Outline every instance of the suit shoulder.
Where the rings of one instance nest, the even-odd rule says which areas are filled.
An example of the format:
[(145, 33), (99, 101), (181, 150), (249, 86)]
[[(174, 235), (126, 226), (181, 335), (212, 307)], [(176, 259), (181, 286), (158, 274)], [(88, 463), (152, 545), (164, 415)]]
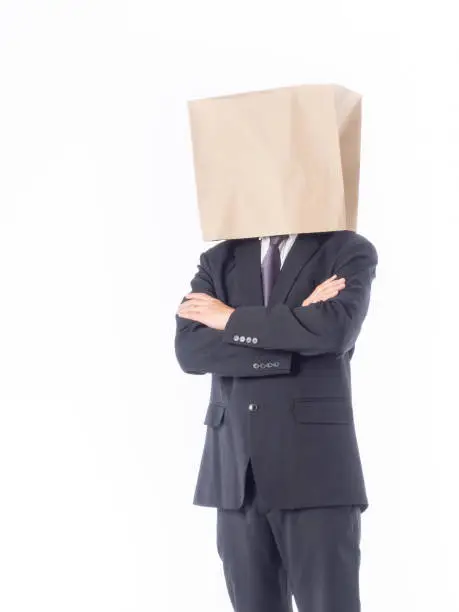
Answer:
[(229, 246), (230, 240), (223, 240), (214, 244), (201, 253), (206, 256), (210, 260), (220, 257), (223, 254), (227, 252)]
[(366, 237), (359, 233), (349, 230), (337, 231), (335, 237), (339, 250), (345, 252), (354, 252), (365, 253), (377, 262), (378, 260), (378, 255), (377, 250), (373, 243)]
[(206, 263), (212, 269), (218, 269), (222, 264), (225, 260), (227, 256), (230, 249), (230, 240), (225, 240), (213, 245), (208, 248), (202, 252), (200, 258), (202, 263)]
[(232, 255), (236, 246), (246, 239), (228, 239), (218, 242), (217, 244), (213, 245), (203, 252), (202, 254), (207, 260), (211, 264), (216, 264), (221, 263), (228, 260)]

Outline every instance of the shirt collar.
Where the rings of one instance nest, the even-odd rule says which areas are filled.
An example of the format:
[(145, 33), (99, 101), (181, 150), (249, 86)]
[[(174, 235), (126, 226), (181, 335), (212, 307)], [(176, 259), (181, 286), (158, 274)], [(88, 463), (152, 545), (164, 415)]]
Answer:
[[(287, 239), (295, 237), (295, 238), (299, 235), (297, 234), (291, 234), (289, 235), (288, 235)], [(269, 238), (269, 236), (261, 236), (260, 235), (259, 240), (263, 240), (265, 238)]]

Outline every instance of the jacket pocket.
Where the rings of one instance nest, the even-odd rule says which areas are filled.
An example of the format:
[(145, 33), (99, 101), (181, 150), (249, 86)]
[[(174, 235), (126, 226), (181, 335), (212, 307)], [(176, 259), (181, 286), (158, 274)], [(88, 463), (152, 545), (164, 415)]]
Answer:
[(352, 422), (352, 408), (349, 398), (343, 397), (319, 397), (315, 398), (294, 398), (292, 407), (293, 415), (298, 422), (305, 423), (342, 424), (347, 424)]
[(210, 402), (208, 406), (207, 411), (205, 417), (204, 424), (215, 428), (220, 426), (223, 421), (224, 415), (226, 408), (226, 404), (218, 402)]

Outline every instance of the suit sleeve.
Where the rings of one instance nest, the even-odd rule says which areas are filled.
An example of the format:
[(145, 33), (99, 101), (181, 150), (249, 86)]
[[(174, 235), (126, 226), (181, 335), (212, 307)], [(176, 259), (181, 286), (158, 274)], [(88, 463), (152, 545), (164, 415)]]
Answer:
[[(266, 351), (260, 348), (229, 344), (223, 340), (224, 331), (214, 329), (200, 323), (176, 315), (175, 355), (180, 366), (185, 373), (196, 374), (214, 373), (222, 376), (239, 377), (250, 377), (271, 376), (291, 373), (292, 354), (286, 351), (270, 350)], [(216, 298), (209, 265), (204, 252), (201, 256), (197, 272), (191, 283), (191, 292), (202, 292)]]
[(369, 307), (371, 284), (376, 275), (376, 267), (379, 259), (375, 248), (368, 240), (358, 244), (344, 246), (338, 255), (334, 271), (339, 277), (344, 277), (346, 281), (345, 287), (335, 298), (309, 305), (291, 308), (285, 304), (276, 304), (271, 307), (245, 306), (237, 308), (232, 314), (224, 331), (223, 340), (229, 344), (237, 344), (233, 338), (242, 335), (249, 335), (256, 338), (257, 346), (267, 349), (298, 352), (309, 357), (326, 353), (343, 354), (353, 347), (358, 336)]

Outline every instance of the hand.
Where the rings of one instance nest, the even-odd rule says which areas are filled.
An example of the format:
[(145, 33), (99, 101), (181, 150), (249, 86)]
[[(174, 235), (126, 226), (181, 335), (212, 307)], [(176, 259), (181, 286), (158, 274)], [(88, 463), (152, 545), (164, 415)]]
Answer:
[(302, 306), (307, 306), (310, 304), (322, 301), (325, 301), (336, 296), (345, 286), (345, 278), (340, 278), (338, 279), (336, 274), (316, 287), (312, 293), (303, 301)]
[(209, 327), (219, 330), (223, 330), (226, 326), (228, 319), (235, 309), (225, 304), (219, 300), (204, 293), (196, 293), (192, 292), (184, 296), (187, 298), (179, 307), (177, 311), (178, 316), (199, 322)]

